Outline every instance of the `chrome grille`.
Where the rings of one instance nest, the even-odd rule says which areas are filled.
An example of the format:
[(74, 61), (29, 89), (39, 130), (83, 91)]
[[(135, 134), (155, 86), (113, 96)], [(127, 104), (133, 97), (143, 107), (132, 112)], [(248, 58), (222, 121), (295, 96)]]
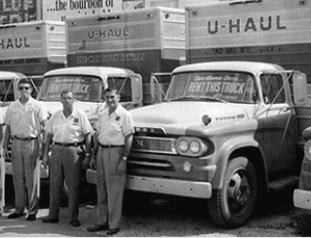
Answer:
[(134, 136), (132, 151), (139, 152), (161, 153), (168, 154), (177, 154), (177, 152), (175, 146), (176, 139), (172, 138), (158, 138), (154, 137), (138, 136)]

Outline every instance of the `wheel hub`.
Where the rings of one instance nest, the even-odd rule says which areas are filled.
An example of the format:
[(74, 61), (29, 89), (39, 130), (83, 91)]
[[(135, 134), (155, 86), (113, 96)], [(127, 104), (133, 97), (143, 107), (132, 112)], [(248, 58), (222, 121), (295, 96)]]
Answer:
[(246, 207), (251, 194), (250, 184), (247, 178), (243, 172), (244, 171), (238, 171), (232, 176), (229, 182), (227, 190), (227, 197), (229, 208), (232, 213), (236, 215), (242, 214)]

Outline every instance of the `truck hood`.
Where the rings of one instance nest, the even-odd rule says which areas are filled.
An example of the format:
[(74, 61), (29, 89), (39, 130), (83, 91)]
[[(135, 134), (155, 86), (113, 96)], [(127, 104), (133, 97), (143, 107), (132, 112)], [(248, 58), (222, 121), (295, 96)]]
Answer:
[(184, 134), (186, 129), (192, 126), (198, 126), (203, 125), (202, 119), (203, 115), (207, 115), (211, 118), (211, 122), (208, 127), (214, 127), (219, 123), (239, 121), (247, 119), (248, 115), (245, 109), (241, 107), (232, 104), (199, 102), (186, 102), (171, 102), (154, 105), (136, 109), (131, 111), (132, 116), (136, 127), (144, 127), (163, 128), (168, 134)]

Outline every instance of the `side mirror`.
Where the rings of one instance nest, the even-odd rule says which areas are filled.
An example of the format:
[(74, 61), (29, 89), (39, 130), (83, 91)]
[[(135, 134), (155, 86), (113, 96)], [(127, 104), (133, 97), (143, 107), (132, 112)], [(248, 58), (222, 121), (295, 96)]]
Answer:
[(130, 75), (132, 88), (132, 97), (133, 103), (136, 103), (141, 104), (143, 100), (142, 80), (142, 79), (141, 75), (137, 74), (133, 75)]
[(295, 104), (300, 106), (305, 105), (308, 103), (307, 84), (307, 82), (306, 75), (303, 73), (294, 73), (293, 76), (293, 90), (294, 102)]

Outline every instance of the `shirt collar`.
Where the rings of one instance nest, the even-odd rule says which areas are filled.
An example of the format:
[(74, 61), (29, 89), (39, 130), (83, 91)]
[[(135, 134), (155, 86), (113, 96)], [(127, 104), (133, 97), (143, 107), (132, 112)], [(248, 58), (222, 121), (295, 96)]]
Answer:
[[(73, 110), (71, 114), (67, 119), (72, 117), (77, 118), (78, 116), (78, 115), (77, 111), (74, 107)], [(61, 112), (62, 117), (66, 118), (64, 115), (63, 110)]]
[(22, 102), (21, 102), (19, 98), (18, 100), (19, 104), (25, 106), (23, 105), (32, 104), (34, 101), (34, 99), (30, 96), (29, 100), (25, 103), (27, 104), (22, 104)]

